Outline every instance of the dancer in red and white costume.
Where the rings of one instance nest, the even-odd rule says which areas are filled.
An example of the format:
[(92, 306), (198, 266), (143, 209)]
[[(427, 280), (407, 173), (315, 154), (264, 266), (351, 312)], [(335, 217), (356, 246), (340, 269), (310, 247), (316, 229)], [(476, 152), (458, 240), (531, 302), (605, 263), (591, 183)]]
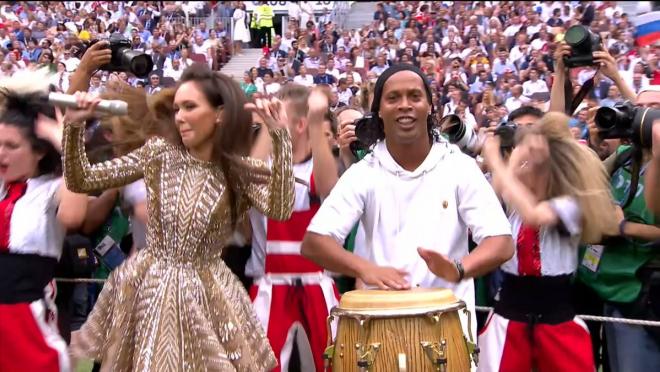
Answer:
[(3, 106), (0, 115), (0, 346), (0, 371), (67, 371), (71, 369), (65, 342), (58, 333), (56, 310), (54, 302), (56, 292), (53, 277), (55, 266), (60, 256), (66, 229), (77, 228), (84, 220), (87, 204), (87, 195), (74, 194), (67, 190), (58, 174), (60, 166), (60, 155), (56, 149), (61, 147), (61, 130), (55, 120), (39, 113), (48, 110), (24, 91), (28, 88), (32, 92), (40, 87), (45, 88), (39, 80), (48, 82), (40, 73), (31, 71), (1, 82)]
[(484, 152), (487, 163), (493, 175), (493, 185), (510, 209), (509, 215), (514, 239), (517, 243), (515, 256), (502, 265), (505, 276), (494, 311), (490, 316), (479, 338), (481, 352), (479, 371), (527, 372), (532, 371), (593, 371), (595, 367), (589, 333), (583, 321), (576, 317), (572, 304), (571, 279), (577, 268), (577, 251), (579, 242), (596, 243), (605, 235), (612, 235), (617, 231), (614, 205), (610, 195), (604, 168), (595, 153), (572, 139), (568, 125), (568, 117), (561, 113), (549, 113), (529, 129), (522, 129), (521, 139), (512, 154), (507, 167), (500, 155), (499, 140), (495, 137), (487, 142)]
[(294, 176), (308, 184), (296, 183), (293, 213), (289, 220), (281, 221), (270, 219), (253, 210), (249, 213), (253, 231), (252, 242), (252, 255), (246, 267), (246, 274), (254, 278), (254, 284), (250, 291), (255, 311), (266, 331), (271, 345), (278, 359), (279, 365), (274, 371), (287, 371), (294, 342), (298, 345), (302, 371), (323, 371), (323, 353), (327, 345), (327, 317), (331, 308), (338, 304), (338, 294), (333, 279), (319, 266), (301, 256), (300, 251), (302, 240), (309, 223), (320, 206), (321, 199), (326, 197), (338, 178), (336, 164), (322, 129), (323, 116), (328, 109), (327, 96), (319, 89), (308, 92), (307, 88), (297, 85), (288, 85), (280, 93), (280, 97), (286, 105), (291, 134), (294, 165), (293, 170)]

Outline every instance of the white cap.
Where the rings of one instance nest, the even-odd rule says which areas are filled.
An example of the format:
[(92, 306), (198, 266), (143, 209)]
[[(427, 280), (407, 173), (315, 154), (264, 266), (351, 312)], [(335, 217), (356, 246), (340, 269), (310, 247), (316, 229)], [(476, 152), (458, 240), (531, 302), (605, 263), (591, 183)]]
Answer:
[(642, 88), (638, 94), (638, 95), (643, 93), (646, 92), (660, 92), (660, 85), (647, 85), (646, 87)]

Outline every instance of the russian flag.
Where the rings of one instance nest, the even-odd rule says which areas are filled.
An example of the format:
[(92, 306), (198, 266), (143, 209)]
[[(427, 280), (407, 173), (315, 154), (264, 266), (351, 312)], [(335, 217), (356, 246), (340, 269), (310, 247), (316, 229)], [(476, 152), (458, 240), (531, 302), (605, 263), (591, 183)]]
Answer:
[(660, 39), (660, 11), (654, 11), (640, 15), (635, 18), (636, 33), (635, 35), (638, 46), (644, 46), (649, 45)]

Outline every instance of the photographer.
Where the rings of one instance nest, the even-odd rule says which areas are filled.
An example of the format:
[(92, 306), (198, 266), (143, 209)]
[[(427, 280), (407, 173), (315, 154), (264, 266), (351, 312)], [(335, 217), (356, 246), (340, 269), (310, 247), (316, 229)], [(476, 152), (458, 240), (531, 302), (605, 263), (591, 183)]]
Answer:
[[(660, 241), (660, 230), (657, 219), (646, 205), (642, 190), (646, 190), (648, 196), (659, 188), (652, 185), (657, 179), (657, 175), (647, 178), (649, 173), (657, 172), (657, 156), (652, 156), (649, 142), (647, 148), (636, 142), (638, 138), (622, 138), (622, 143), (632, 139), (632, 144), (620, 145), (604, 163), (611, 177), (610, 184), (613, 195), (618, 204), (619, 236), (605, 241), (600, 245), (587, 246), (581, 259), (578, 278), (595, 292), (604, 302), (604, 316), (651, 320), (660, 320), (660, 255), (658, 248)], [(651, 370), (660, 365), (660, 333), (657, 328), (606, 322), (604, 326), (611, 371), (638, 370)], [(621, 130), (618, 116), (612, 128), (598, 129), (599, 136), (592, 136), (597, 142), (603, 136), (613, 138), (612, 129)], [(636, 99), (640, 104), (635, 109), (649, 108), (658, 101), (645, 100), (642, 92)], [(634, 122), (624, 123), (632, 127), (650, 124), (637, 122), (637, 117), (628, 119)], [(596, 115), (596, 122), (602, 128), (603, 124)], [(658, 125), (654, 127), (657, 138)], [(596, 126), (591, 124), (592, 131)]]
[[(572, 51), (570, 46), (564, 42), (560, 42), (556, 47), (554, 55), (555, 75), (551, 90), (550, 111), (556, 111), (565, 112), (565, 89), (566, 79), (569, 79), (569, 74), (564, 62), (565, 57), (571, 56)], [(619, 72), (617, 64), (614, 58), (605, 50), (593, 52), (593, 61), (599, 68), (599, 72), (614, 82), (624, 99), (635, 102), (635, 94), (625, 81)], [(573, 113), (566, 113), (570, 115)]]
[(648, 208), (654, 212), (656, 217), (660, 216), (660, 122), (656, 121), (654, 124), (653, 133), (653, 159), (650, 164), (647, 171), (647, 183), (645, 191), (645, 196)]

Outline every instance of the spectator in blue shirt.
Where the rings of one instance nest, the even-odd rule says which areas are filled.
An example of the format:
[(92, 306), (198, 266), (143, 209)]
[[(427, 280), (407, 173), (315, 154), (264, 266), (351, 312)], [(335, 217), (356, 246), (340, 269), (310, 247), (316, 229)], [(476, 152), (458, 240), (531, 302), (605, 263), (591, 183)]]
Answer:
[(326, 65), (324, 64), (320, 64), (319, 66), (318, 73), (314, 78), (314, 82), (315, 84), (319, 84), (334, 85), (336, 81), (335, 77), (332, 75), (326, 73)]

